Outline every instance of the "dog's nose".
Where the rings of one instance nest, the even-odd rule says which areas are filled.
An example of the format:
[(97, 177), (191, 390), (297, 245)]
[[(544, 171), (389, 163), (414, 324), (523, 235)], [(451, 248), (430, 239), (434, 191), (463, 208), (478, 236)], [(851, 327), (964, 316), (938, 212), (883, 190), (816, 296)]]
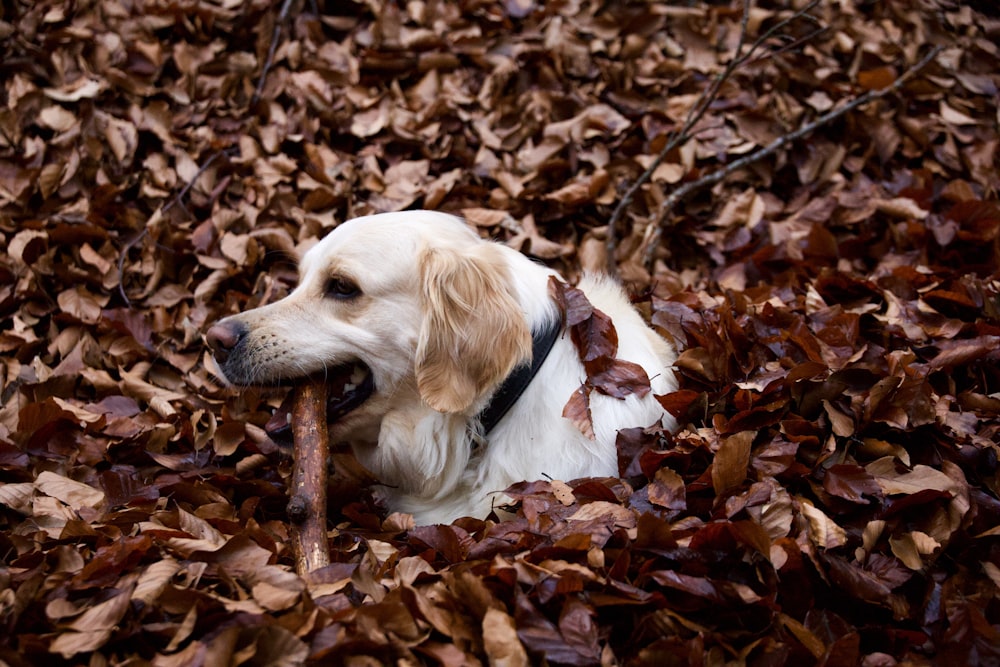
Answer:
[(206, 334), (206, 340), (218, 361), (223, 363), (228, 359), (229, 355), (247, 333), (246, 325), (238, 322), (224, 320), (210, 327)]

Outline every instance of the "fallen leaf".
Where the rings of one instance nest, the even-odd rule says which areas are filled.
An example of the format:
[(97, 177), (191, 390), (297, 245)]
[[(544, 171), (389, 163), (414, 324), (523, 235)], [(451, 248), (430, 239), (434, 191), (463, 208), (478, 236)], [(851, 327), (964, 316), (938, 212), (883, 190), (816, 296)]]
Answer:
[(744, 431), (722, 439), (712, 466), (712, 485), (717, 495), (722, 495), (741, 485), (747, 477), (750, 458), (750, 450), (755, 434), (750, 431)]
[(800, 510), (808, 522), (810, 540), (817, 546), (824, 549), (833, 549), (847, 544), (847, 536), (846, 531), (823, 512), (806, 499), (798, 498)]

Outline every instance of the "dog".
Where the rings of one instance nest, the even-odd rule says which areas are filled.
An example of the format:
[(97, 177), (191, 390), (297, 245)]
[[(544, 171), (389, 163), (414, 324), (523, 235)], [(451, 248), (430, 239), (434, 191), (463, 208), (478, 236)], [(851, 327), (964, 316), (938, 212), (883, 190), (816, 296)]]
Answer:
[[(647, 325), (616, 282), (606, 276), (584, 276), (578, 286), (593, 306), (611, 318), (618, 336), (617, 357), (644, 369), (652, 390), (619, 398), (593, 391), (590, 396), (591, 434), (563, 414), (568, 400), (588, 380), (578, 349), (563, 325), (563, 314), (548, 285), (559, 274), (500, 243), (486, 240), (459, 218), (427, 210), (369, 215), (343, 222), (302, 256), (299, 284), (286, 298), (221, 320), (205, 332), (221, 377), (234, 386), (291, 384), (310, 375), (327, 378), (329, 435), (331, 443), (349, 443), (358, 460), (380, 481), (380, 492), (389, 510), (411, 514), (417, 524), (447, 523), (465, 515), (484, 519), (503, 500), (503, 490), (520, 481), (618, 476), (616, 439), (619, 429), (657, 425), (674, 430), (677, 425), (654, 398), (676, 390), (674, 349)], [(521, 377), (512, 392), (510, 377)]]

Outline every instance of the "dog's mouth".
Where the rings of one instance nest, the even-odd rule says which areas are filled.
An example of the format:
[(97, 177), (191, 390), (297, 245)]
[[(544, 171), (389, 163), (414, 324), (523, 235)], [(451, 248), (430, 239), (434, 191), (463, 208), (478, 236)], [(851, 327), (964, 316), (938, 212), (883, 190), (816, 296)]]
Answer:
[[(329, 369), (322, 377), (327, 387), (327, 405), (326, 416), (328, 424), (335, 423), (349, 413), (359, 407), (374, 393), (375, 387), (373, 375), (370, 369), (359, 361)], [(292, 403), (294, 398), (294, 391), (290, 391), (281, 405), (265, 425), (265, 431), (274, 442), (283, 445), (291, 445), (293, 441), (291, 422)]]

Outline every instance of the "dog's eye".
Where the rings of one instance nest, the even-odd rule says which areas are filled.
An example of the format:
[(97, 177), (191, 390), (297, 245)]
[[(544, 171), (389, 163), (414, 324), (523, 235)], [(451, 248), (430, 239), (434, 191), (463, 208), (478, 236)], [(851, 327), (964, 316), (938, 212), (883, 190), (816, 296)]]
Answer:
[(355, 298), (361, 294), (360, 288), (353, 282), (343, 277), (333, 277), (328, 280), (325, 289), (325, 295), (328, 297), (341, 300), (346, 300)]

